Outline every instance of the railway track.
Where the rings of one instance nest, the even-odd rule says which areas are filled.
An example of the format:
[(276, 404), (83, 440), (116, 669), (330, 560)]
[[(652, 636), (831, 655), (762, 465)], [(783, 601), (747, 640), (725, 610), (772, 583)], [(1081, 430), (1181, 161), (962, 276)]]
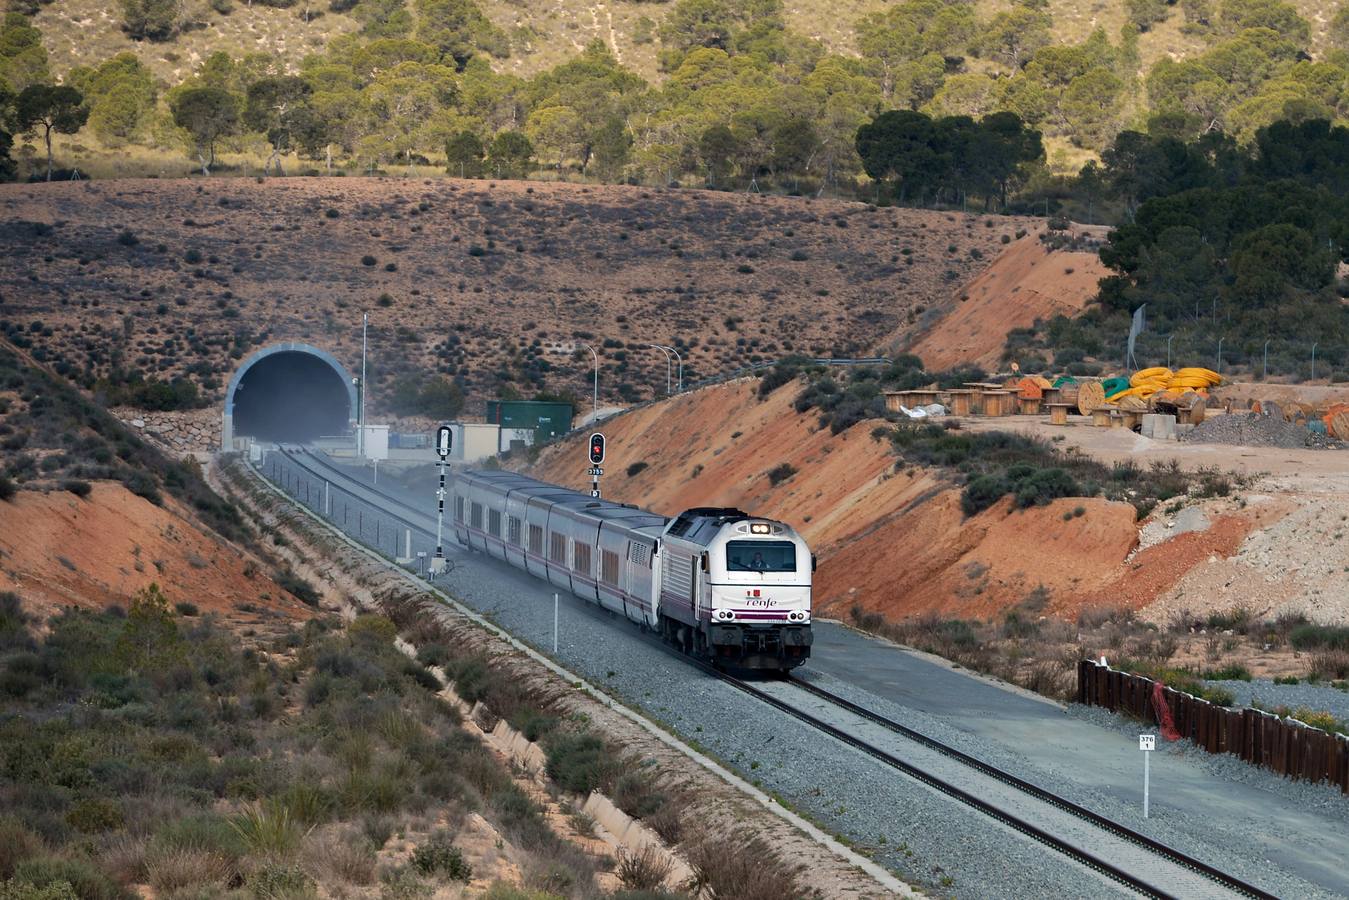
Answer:
[[(649, 634), (650, 644), (689, 661), (706, 673), (951, 798), (1052, 849), (1101, 876), (1148, 897), (1275, 897), (1267, 892), (1212, 865), (885, 716), (798, 677), (775, 680), (746, 680), (682, 653)], [(362, 482), (305, 448), (282, 448), (288, 459), (314, 476), (326, 480), (408, 528), (434, 534), (435, 519), (382, 490)]]

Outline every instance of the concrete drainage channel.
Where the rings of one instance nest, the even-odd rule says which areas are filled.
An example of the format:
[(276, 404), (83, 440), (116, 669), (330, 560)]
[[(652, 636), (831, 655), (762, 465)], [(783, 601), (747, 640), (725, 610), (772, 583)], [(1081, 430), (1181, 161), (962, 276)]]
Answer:
[[(275, 481), (263, 476), (258, 481), (269, 490), (296, 504), (309, 516), (353, 548), (372, 557), (396, 571), (419, 591), (430, 593), (471, 622), (483, 628), (626, 719), (767, 810), (869, 877), (880, 891), (897, 896), (913, 897), (922, 896), (881, 866), (848, 847), (811, 822), (783, 806), (766, 793), (610, 695), (597, 685), (554, 661), (456, 599), (397, 565), (386, 555), (354, 539), (329, 518), (300, 499), (306, 492), (292, 493), (281, 486), (297, 484), (293, 478), (283, 477)], [(638, 855), (661, 841), (645, 826), (625, 814), (603, 795), (591, 794), (582, 810), (600, 825), (600, 839)], [(488, 739), (526, 770), (537, 765), (541, 749), (501, 721)], [(374, 505), (353, 494), (348, 500), (373, 517), (379, 512)], [(427, 538), (414, 530), (422, 525), (398, 518), (399, 525), (414, 529), (411, 539), (414, 548)], [(264, 464), (259, 474), (278, 475), (287, 469), (284, 463), (270, 468)], [(687, 865), (680, 859), (674, 864), (676, 872)], [(333, 488), (324, 493), (331, 500)], [(873, 896), (868, 890), (858, 896)], [(465, 718), (473, 717), (471, 708)]]
[[(1056, 847), (1053, 834), (1062, 835), (1056, 848), (1077, 859), (1075, 863), (1062, 868), (1076, 870), (1075, 883), (1079, 889), (1084, 866), (1090, 870), (1107, 872), (1110, 877), (1129, 885), (1132, 890), (1154, 896), (1187, 896), (1196, 893), (1211, 895), (1224, 893), (1224, 887), (1210, 879), (1213, 873), (1202, 877), (1196, 870), (1205, 868), (1202, 863), (1189, 868), (1183, 855), (1171, 853), (1170, 861), (1127, 841), (1118, 841), (1118, 846), (1112, 844), (1103, 836), (1100, 828), (1078, 820), (1065, 823), (1062, 819), (1067, 815), (1060, 810), (1059, 819), (1051, 829), (1040, 828), (1044, 824), (1043, 811), (1038, 823), (1033, 814), (1028, 824), (1018, 815), (998, 816), (996, 808), (981, 810), (986, 815), (992, 815), (1001, 827), (1028, 835)], [(384, 515), (392, 525), (413, 532), (412, 544), (417, 545), (420, 532), (434, 529), (434, 519), (369, 486), (356, 482), (347, 474), (318, 458), (298, 454), (293, 457), (282, 455), (270, 457), (263, 469), (302, 498), (306, 496), (315, 497), (318, 493), (312, 482), (317, 479), (326, 483), (325, 496), (330, 496), (332, 491), (340, 491), (344, 496), (344, 503), (360, 503), (370, 510), (370, 515)], [(1026, 797), (1017, 798), (1004, 784), (1004, 796), (999, 795), (995, 789), (980, 787), (977, 792), (986, 799), (996, 797), (1003, 809), (1024, 811)], [(965, 786), (970, 780), (970, 772), (951, 772), (952, 767), (961, 768), (949, 759), (925, 762), (924, 767), (940, 771), (943, 763), (947, 771), (947, 780)], [(1106, 860), (1125, 860), (1123, 868), (1110, 865), (1093, 865), (1090, 853), (1071, 853), (1073, 847), (1092, 848)], [(1269, 896), (1234, 879), (1229, 879), (1225, 889), (1253, 896)], [(836, 706), (831, 709), (815, 710), (816, 717), (827, 722), (837, 722), (840, 714), (847, 715)], [(877, 740), (868, 739), (868, 743), (884, 746), (887, 739), (893, 745), (896, 739), (895, 734), (881, 735), (882, 729), (870, 725)], [(846, 722), (844, 730), (852, 735), (866, 730), (868, 722)], [(989, 884), (986, 891), (976, 888), (973, 894), (990, 896), (1005, 893)], [(881, 760), (875, 746), (861, 747), (853, 743), (854, 748)], [(947, 794), (952, 793), (929, 779), (926, 786)], [(1128, 871), (1149, 873), (1149, 877), (1128, 878)], [(824, 757), (832, 761), (841, 752), (837, 746)], [(1110, 893), (1108, 884), (1101, 882), (1097, 893)], [(1052, 831), (1049, 841), (1036, 831)], [(953, 879), (942, 877), (941, 884), (947, 887)], [(991, 823), (985, 820), (980, 827), (987, 832)], [(906, 758), (911, 756), (912, 748), (905, 748), (903, 753)], [(1043, 804), (1052, 811), (1048, 814), (1053, 820), (1053, 804)], [(965, 892), (969, 891), (970, 883), (965, 881)], [(888, 778), (894, 781), (893, 768)]]

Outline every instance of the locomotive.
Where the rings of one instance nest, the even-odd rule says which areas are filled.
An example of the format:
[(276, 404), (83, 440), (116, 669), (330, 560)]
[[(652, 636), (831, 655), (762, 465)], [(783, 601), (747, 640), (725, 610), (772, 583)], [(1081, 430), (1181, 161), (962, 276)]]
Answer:
[(811, 645), (811, 583), (815, 562), (805, 541), (789, 525), (727, 508), (692, 508), (671, 519), (633, 506), (599, 499), (512, 472), (472, 470), (458, 473), (454, 479), (452, 520), (455, 536), (462, 545), (486, 553), (658, 633), (684, 651), (710, 660), (716, 665), (787, 671), (807, 661)]

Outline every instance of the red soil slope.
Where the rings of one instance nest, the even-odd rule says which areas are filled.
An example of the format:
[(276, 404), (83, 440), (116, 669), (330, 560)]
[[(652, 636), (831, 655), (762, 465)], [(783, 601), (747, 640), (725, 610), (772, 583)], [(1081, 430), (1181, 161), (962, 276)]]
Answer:
[(240, 550), (198, 527), (192, 517), (169, 497), (161, 508), (133, 494), (117, 483), (95, 483), (87, 500), (63, 491), (18, 491), (12, 502), (0, 503), (3, 525), (0, 529), (0, 590), (18, 592), (30, 612), (44, 616), (66, 605), (97, 607), (126, 603), (131, 594), (156, 581), (172, 603), (191, 602), (203, 613), (233, 614), (240, 603), (284, 612), (288, 617), (307, 618), (308, 610), (270, 580), (266, 567)]
[(885, 346), (917, 354), (931, 371), (941, 371), (967, 362), (989, 369), (999, 367), (1007, 335), (1011, 330), (1030, 326), (1038, 319), (1047, 319), (1059, 314), (1077, 315), (1096, 294), (1098, 281), (1109, 274), (1094, 251), (1051, 250), (1038, 240), (1025, 239), (1015, 242), (956, 294), (956, 302), (948, 305), (950, 311), (919, 333), (908, 330), (894, 334)]
[[(1113, 605), (1145, 606), (1211, 555), (1230, 556), (1252, 525), (1244, 517), (1223, 517), (1208, 532), (1183, 535), (1130, 557), (1140, 541), (1132, 505), (1096, 499), (1068, 499), (1025, 511), (1011, 510), (1007, 501), (968, 519), (961, 512), (959, 490), (935, 471), (898, 466), (887, 443), (870, 437), (875, 423), (863, 423), (837, 436), (817, 427), (815, 415), (797, 415), (790, 406), (796, 390), (788, 385), (761, 402), (756, 396), (757, 381), (743, 381), (691, 393), (620, 416), (605, 426), (610, 451), (603, 485), (606, 495), (672, 515), (692, 505), (733, 505), (788, 522), (799, 528), (820, 557), (816, 598), (822, 612), (844, 618), (854, 604), (896, 618), (932, 612), (947, 616), (993, 619), (1041, 586), (1049, 591), (1046, 612), (1072, 619), (1083, 606)], [(535, 476), (577, 488), (588, 487), (583, 442), (574, 439), (548, 449), (532, 469)], [(773, 486), (766, 473), (785, 462), (797, 473)], [(630, 478), (626, 468), (641, 461), (648, 466)]]

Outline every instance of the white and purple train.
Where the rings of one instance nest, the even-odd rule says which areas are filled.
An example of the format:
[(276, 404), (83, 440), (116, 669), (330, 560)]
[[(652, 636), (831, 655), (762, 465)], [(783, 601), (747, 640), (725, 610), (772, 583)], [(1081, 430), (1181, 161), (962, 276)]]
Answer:
[(506, 471), (467, 471), (456, 474), (452, 495), (454, 532), (462, 545), (484, 552), (657, 632), (681, 649), (720, 664), (746, 668), (788, 670), (807, 660), (812, 642), (811, 585), (814, 560), (804, 540), (785, 523), (757, 518), (735, 509), (693, 508), (672, 519), (631, 506), (613, 503)]

